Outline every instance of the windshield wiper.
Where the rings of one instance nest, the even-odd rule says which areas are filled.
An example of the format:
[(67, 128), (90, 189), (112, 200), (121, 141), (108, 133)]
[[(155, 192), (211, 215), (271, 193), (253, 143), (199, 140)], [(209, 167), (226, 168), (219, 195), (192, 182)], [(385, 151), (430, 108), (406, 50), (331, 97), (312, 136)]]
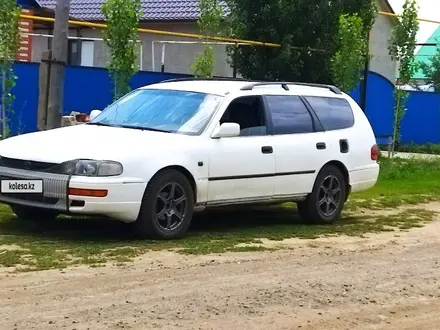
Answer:
[(113, 125), (99, 122), (89, 122), (85, 124), (90, 125), (101, 126), (110, 127), (121, 127), (117, 125)]
[(170, 131), (158, 129), (147, 127), (140, 126), (124, 125), (115, 125), (97, 122), (93, 123), (87, 123), (88, 125), (103, 126), (107, 127), (124, 128), (131, 129), (142, 130), (167, 133), (172, 133), (172, 131)]
[(172, 131), (163, 130), (154, 128), (140, 126), (122, 125), (118, 125), (117, 127), (125, 128), (130, 129), (142, 130), (158, 132), (167, 133), (172, 133)]

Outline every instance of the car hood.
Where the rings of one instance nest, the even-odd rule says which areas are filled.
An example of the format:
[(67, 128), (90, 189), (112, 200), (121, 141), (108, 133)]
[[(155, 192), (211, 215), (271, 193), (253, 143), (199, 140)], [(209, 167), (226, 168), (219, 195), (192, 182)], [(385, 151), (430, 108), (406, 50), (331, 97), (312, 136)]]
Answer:
[[(177, 134), (146, 131), (113, 127), (108, 127), (82, 124), (78, 125), (38, 132), (30, 133), (8, 138), (0, 142), (0, 156), (10, 158), (45, 162), (58, 163), (75, 159), (90, 159), (123, 161), (141, 153), (149, 154), (153, 152), (170, 152), (176, 148), (188, 146), (188, 140), (194, 137)], [(164, 145), (167, 149), (163, 150)]]

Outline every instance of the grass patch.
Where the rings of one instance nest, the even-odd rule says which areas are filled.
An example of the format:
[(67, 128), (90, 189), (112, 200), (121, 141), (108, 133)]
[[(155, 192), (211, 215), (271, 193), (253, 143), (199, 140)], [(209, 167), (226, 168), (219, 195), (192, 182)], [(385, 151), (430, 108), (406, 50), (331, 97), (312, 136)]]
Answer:
[(97, 267), (110, 263), (122, 265), (150, 251), (169, 250), (192, 255), (213, 253), (262, 251), (274, 249), (263, 244), (262, 239), (278, 241), (291, 238), (314, 239), (318, 237), (344, 235), (362, 237), (367, 234), (387, 231), (404, 230), (422, 226), (434, 218), (434, 213), (424, 210), (405, 210), (400, 213), (366, 212), (362, 214), (353, 210), (361, 208), (371, 209), (390, 208), (404, 204), (413, 204), (437, 199), (440, 191), (440, 161), (393, 160), (383, 159), (381, 163), (382, 170), (377, 186), (369, 191), (351, 196), (342, 220), (337, 224), (330, 226), (314, 226), (303, 223), (297, 215), (294, 203), (275, 207), (256, 208), (249, 211), (218, 211), (196, 216), (188, 236), (179, 241), (144, 241), (132, 239), (125, 224), (110, 220), (62, 217), (54, 221), (43, 224), (17, 220), (7, 206), (0, 206), (0, 266), (17, 267), (17, 271), (24, 271), (60, 268), (81, 264)]
[(175, 250), (180, 253), (196, 255), (213, 253), (263, 251), (273, 249), (263, 245), (261, 239), (280, 241), (291, 238), (313, 239), (324, 236), (346, 235), (351, 236), (362, 236), (366, 234), (418, 227), (433, 219), (435, 213), (422, 210), (412, 210), (387, 216), (356, 216), (348, 213), (338, 224), (330, 226), (314, 226), (303, 223), (297, 215), (294, 205), (285, 205), (281, 207), (264, 208), (247, 211), (232, 212), (228, 211), (216, 212), (196, 217), (188, 237), (178, 241), (143, 241), (131, 239), (128, 232), (123, 224), (107, 220), (62, 218), (42, 227), (32, 223), (19, 222), (12, 216), (0, 222), (0, 229), (3, 234), (0, 238), (0, 243), (3, 247), (20, 246), (17, 250), (0, 248), (0, 265), (8, 267), (19, 266), (21, 271), (63, 268), (73, 265), (84, 264), (92, 266), (101, 266), (109, 262), (119, 265), (128, 262), (149, 251), (166, 250)]
[[(429, 154), (440, 155), (440, 144), (434, 144), (429, 143), (422, 145), (412, 144), (408, 144), (400, 145), (398, 149), (398, 152), (419, 153)], [(383, 150), (387, 150), (386, 148)]]
[(346, 207), (349, 210), (355, 210), (359, 208), (377, 209), (386, 208), (391, 208), (407, 204), (416, 204), (438, 200), (440, 199), (440, 159), (427, 160), (405, 159), (394, 158), (393, 160), (385, 158), (380, 159), (381, 170), (379, 180), (376, 186), (370, 190), (351, 195)]

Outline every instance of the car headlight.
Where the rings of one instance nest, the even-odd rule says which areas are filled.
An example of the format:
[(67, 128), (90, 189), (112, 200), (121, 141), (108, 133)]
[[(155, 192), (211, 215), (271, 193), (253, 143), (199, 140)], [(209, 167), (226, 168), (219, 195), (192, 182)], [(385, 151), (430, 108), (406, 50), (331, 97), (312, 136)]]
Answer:
[(84, 160), (72, 160), (61, 164), (62, 172), (66, 174), (72, 175), (85, 176), (96, 176), (100, 177), (111, 176), (116, 176), (122, 174), (123, 170), (123, 166), (119, 162), (111, 161)]

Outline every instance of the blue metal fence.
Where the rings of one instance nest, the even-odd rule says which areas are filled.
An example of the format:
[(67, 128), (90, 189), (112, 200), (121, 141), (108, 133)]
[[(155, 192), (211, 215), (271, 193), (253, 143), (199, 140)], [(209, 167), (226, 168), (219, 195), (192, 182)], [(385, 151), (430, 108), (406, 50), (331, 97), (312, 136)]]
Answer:
[[(367, 116), (372, 126), (376, 136), (380, 137), (394, 134), (393, 133), (394, 105), (394, 98), (393, 94), (394, 88), (393, 84), (386, 78), (374, 72), (370, 72), (367, 81), (366, 113)], [(360, 87), (357, 87), (350, 95), (359, 103), (361, 94)]]
[(14, 72), (17, 77), (16, 84), (13, 91), (15, 98), (13, 106), (13, 114), (8, 114), (10, 133), (15, 134), (36, 131), (38, 101), (38, 97), (39, 89), (38, 85), (39, 73), (39, 65), (34, 63), (14, 64)]
[[(66, 71), (64, 105), (63, 110), (65, 115), (69, 114), (73, 111), (89, 113), (94, 109), (102, 109), (109, 105), (112, 101), (113, 95), (113, 86), (107, 70), (99, 68), (67, 66)], [(16, 63), (14, 66), (15, 73), (18, 78), (13, 92), (15, 96), (14, 107), (14, 112), (10, 119), (10, 128), (12, 134), (17, 134), (31, 132), (37, 130), (38, 88), (39, 64), (31, 63)], [(145, 72), (138, 72), (132, 79), (130, 84), (133, 89), (150, 84), (173, 78), (187, 77), (187, 75), (165, 73)]]
[[(112, 102), (112, 85), (107, 70), (99, 68), (77, 67), (67, 67), (65, 87), (64, 114), (68, 114), (72, 111), (89, 112), (94, 109), (103, 109)], [(407, 112), (402, 123), (402, 143), (440, 143), (440, 93), (418, 92), (410, 92), (407, 107)], [(34, 63), (18, 63), (13, 67), (17, 76), (17, 84), (13, 92), (16, 98), (14, 102), (14, 112), (10, 123), (11, 131), (15, 134), (36, 131), (38, 100), (38, 73), (39, 65)], [(394, 102), (393, 91), (394, 87), (392, 83), (384, 77), (371, 71), (368, 78), (366, 109), (366, 113), (377, 136), (391, 135), (393, 131), (393, 114)], [(135, 88), (172, 78), (186, 77), (185, 75), (165, 73), (145, 72), (138, 72), (131, 81), (131, 87)], [(359, 86), (351, 94), (358, 103), (361, 94)]]
[[(411, 91), (406, 106), (406, 114), (402, 121), (401, 134), (401, 142), (406, 144), (411, 143), (419, 144), (432, 143), (440, 143), (440, 93)], [(392, 135), (393, 131), (394, 111), (394, 85), (386, 78), (379, 74), (370, 71), (367, 84), (366, 114), (377, 136)], [(351, 94), (355, 100), (359, 102), (360, 90), (358, 86)]]
[(429, 143), (440, 143), (440, 93), (420, 92), (411, 92), (407, 104), (407, 112), (402, 122), (402, 143), (408, 143), (422, 144)]

